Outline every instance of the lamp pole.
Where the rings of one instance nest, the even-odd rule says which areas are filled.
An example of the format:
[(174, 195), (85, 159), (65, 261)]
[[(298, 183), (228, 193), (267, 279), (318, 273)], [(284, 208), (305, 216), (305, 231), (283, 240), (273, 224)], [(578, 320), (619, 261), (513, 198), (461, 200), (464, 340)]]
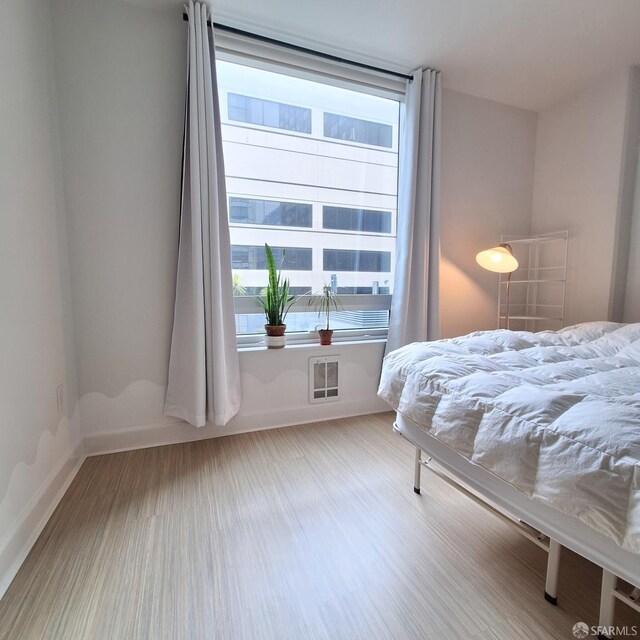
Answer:
[[(512, 271), (509, 271), (507, 275), (506, 288), (506, 299), (505, 322), (505, 327), (508, 331), (509, 327), (510, 296), (510, 286)], [(513, 252), (511, 246), (506, 243), (502, 243), (498, 246), (505, 248), (513, 257)]]
[[(501, 243), (500, 245), (480, 252), (476, 255), (476, 261), (480, 266), (489, 271), (501, 274), (507, 274), (506, 285), (506, 298), (505, 321), (506, 329), (510, 329), (510, 291), (511, 275), (513, 271), (517, 270), (519, 265), (517, 260), (514, 256), (511, 246), (506, 243)], [(500, 279), (499, 283), (498, 328), (501, 326), (501, 296), (502, 290), (501, 286), (502, 282)]]
[(510, 302), (510, 284), (512, 272), (507, 273), (506, 288), (506, 300), (505, 323), (505, 329), (509, 329), (509, 308)]

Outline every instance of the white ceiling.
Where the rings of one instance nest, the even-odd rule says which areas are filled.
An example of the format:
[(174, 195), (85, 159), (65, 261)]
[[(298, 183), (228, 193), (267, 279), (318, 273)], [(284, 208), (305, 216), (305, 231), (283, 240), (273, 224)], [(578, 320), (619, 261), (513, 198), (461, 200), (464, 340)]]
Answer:
[[(640, 0), (395, 0), (219, 0), (211, 0), (217, 21), (322, 50), (405, 71), (420, 66), (431, 66), (442, 70), (444, 85), (456, 90), (536, 111), (581, 89), (609, 71), (640, 62)], [(171, 0), (145, 0), (165, 3)]]

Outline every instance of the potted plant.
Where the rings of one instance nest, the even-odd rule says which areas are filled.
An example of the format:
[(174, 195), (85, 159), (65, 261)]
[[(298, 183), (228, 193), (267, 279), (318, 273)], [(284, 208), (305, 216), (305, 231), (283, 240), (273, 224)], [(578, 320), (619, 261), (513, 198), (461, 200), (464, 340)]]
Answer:
[(329, 285), (324, 284), (320, 292), (311, 296), (307, 305), (314, 307), (317, 312), (319, 317), (323, 315), (326, 319), (326, 328), (317, 330), (320, 337), (320, 344), (324, 346), (332, 345), (332, 339), (333, 331), (330, 327), (330, 313), (332, 309), (338, 311), (342, 306), (338, 294), (333, 291)]
[(286, 340), (284, 334), (286, 330), (285, 317), (297, 297), (289, 294), (290, 285), (288, 278), (282, 279), (280, 270), (278, 271), (272, 249), (265, 242), (265, 250), (268, 274), (268, 284), (262, 296), (256, 297), (262, 307), (266, 318), (265, 330), (267, 335), (266, 344), (268, 348), (284, 348)]

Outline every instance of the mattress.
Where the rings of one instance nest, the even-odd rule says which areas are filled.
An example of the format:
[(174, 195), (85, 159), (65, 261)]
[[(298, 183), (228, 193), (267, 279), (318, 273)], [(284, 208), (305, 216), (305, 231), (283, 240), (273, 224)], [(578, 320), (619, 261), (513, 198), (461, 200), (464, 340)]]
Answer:
[(611, 539), (626, 550), (640, 555), (640, 325), (597, 322), (572, 326), (556, 332), (491, 331), (473, 333), (463, 337), (408, 345), (385, 356), (378, 394), (399, 413), (460, 454), (504, 480), (530, 498), (576, 518)]

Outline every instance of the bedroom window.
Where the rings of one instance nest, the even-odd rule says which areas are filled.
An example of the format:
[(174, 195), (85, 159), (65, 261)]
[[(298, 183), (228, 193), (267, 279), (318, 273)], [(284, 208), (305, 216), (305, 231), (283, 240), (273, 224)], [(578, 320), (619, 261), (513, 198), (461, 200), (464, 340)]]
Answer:
[(289, 68), (258, 62), (253, 66), (231, 54), (219, 56), (217, 65), (228, 198), (238, 344), (258, 342), (264, 333), (264, 318), (255, 299), (267, 282), (264, 243), (269, 243), (294, 294), (302, 296), (287, 316), (288, 342), (303, 341), (317, 342), (318, 314), (308, 311), (307, 296), (327, 284), (340, 294), (343, 309), (333, 316), (334, 340), (384, 336), (388, 323), (395, 262), (398, 162), (398, 130), (400, 99), (352, 84), (305, 72), (302, 78)]

